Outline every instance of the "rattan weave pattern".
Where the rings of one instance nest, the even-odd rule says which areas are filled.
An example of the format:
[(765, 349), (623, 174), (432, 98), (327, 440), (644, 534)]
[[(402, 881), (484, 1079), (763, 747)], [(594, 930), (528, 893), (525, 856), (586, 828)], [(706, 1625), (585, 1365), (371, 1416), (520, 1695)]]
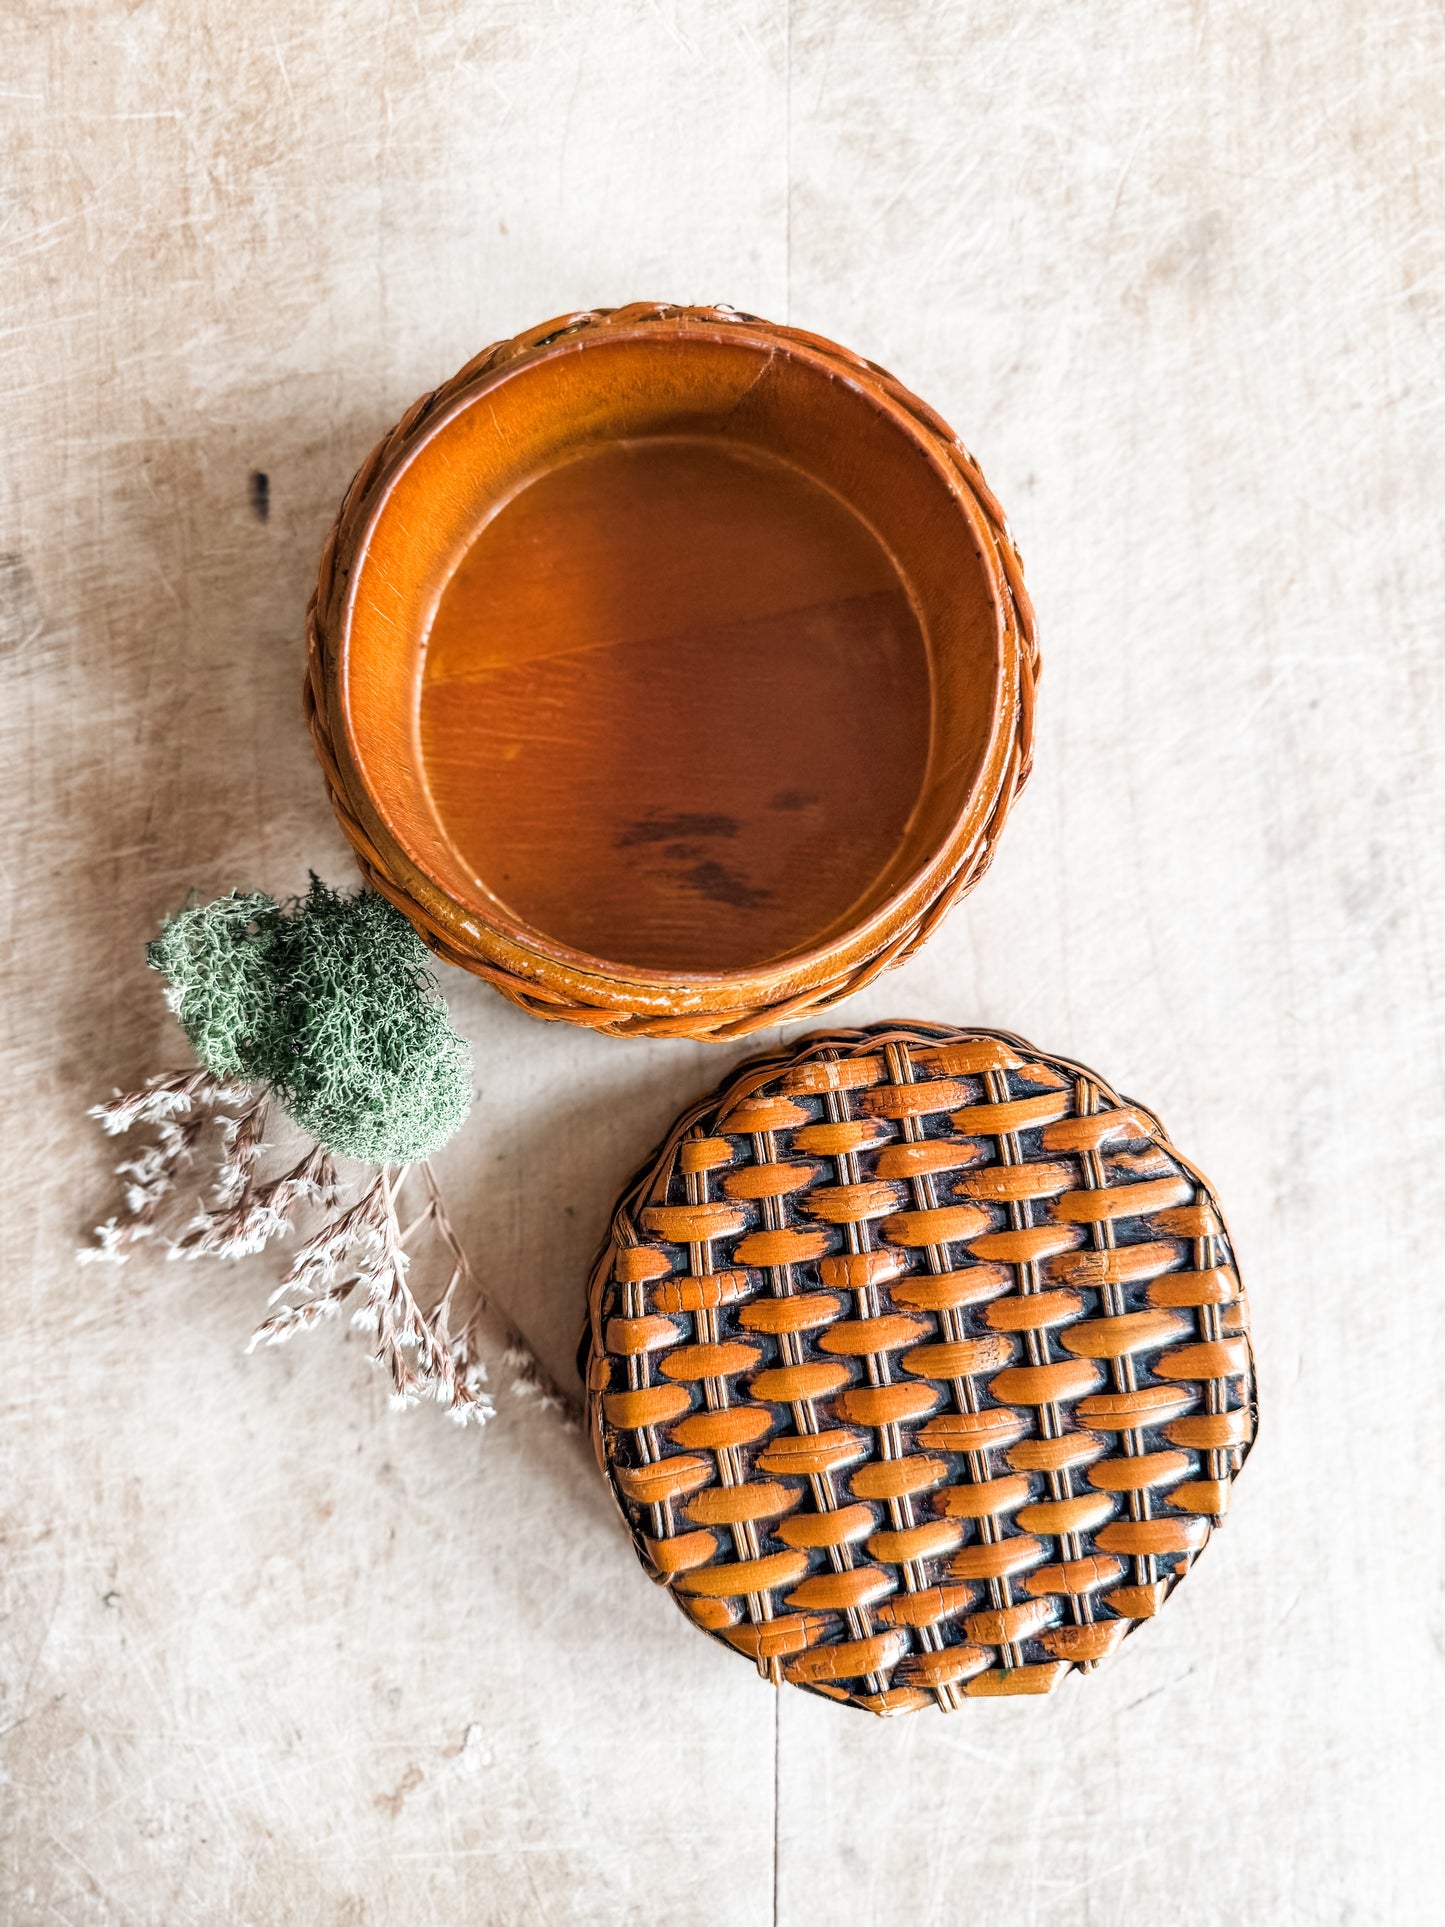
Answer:
[(622, 1197), (592, 1277), (582, 1353), (594, 1445), (645, 1566), (698, 1625), (754, 1659), (761, 1673), (884, 1715), (968, 1696), (1049, 1692), (1071, 1668), (1091, 1669), (1158, 1608), (1206, 1543), (1254, 1434), (1254, 1380), (1245, 1301), (1222, 1216), (1206, 1180), (1173, 1149), (1157, 1119), (1084, 1069), (1005, 1034), (902, 1023), (824, 1035), (746, 1065), (680, 1120)]
[(665, 1015), (619, 1009), (603, 994), (595, 1005), (579, 997), (565, 997), (470, 948), (464, 948), (408, 886), (399, 852), (383, 848), (364, 822), (335, 742), (329, 706), (328, 652), (336, 635), (353, 555), (379, 490), (428, 422), (469, 387), (510, 361), (568, 335), (681, 320), (745, 325), (759, 318), (734, 310), (639, 302), (626, 307), (573, 312), (487, 348), (433, 392), (419, 399), (368, 456), (350, 485), (324, 545), (306, 620), (307, 659), (303, 685), (304, 712), (334, 810), (368, 884), (401, 908), (436, 955), (487, 980), (511, 1001), (537, 1017), (574, 1022), (614, 1035), (683, 1035), (724, 1040), (802, 1017), (850, 996), (923, 944), (954, 902), (973, 888), (987, 869), (1008, 810), (1030, 774), (1039, 659), (1034, 611), (1023, 580), (1022, 563), (1003, 511), (976, 462), (945, 421), (878, 365), (806, 331), (773, 327), (771, 333), (829, 357), (844, 372), (865, 369), (886, 394), (932, 433), (983, 512), (1007, 589), (1006, 623), (1019, 644), (1018, 710), (1014, 737), (993, 813), (963, 862), (911, 924), (851, 969), (800, 994), (746, 1008)]

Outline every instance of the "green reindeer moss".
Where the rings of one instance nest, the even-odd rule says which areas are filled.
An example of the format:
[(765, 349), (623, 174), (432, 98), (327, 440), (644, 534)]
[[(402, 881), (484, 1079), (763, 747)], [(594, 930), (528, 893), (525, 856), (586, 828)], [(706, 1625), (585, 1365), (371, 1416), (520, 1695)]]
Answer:
[(443, 1144), (463, 1122), (471, 1102), (471, 1049), (451, 1026), (440, 990), (414, 929), (389, 902), (367, 889), (347, 897), (312, 876), (308, 894), (285, 907), (264, 894), (236, 894), (186, 909), (169, 918), (147, 952), (150, 964), (166, 976), (170, 1002), (201, 1063), (218, 1078), (267, 1083), (295, 1123), (332, 1154), (385, 1164), (423, 1160)]

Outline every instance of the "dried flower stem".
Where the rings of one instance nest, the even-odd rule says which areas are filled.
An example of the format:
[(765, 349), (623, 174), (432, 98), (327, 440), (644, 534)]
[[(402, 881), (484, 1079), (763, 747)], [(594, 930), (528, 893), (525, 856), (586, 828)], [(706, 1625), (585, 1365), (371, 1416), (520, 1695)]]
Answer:
[[(429, 1397), (460, 1423), (484, 1423), (494, 1412), (473, 1319), (454, 1337), (449, 1326), (457, 1289), (471, 1277), (464, 1256), (448, 1225), (443, 1231), (431, 1200), (405, 1227), (397, 1204), (413, 1166), (383, 1166), (353, 1205), (322, 1226), (298, 1251), (273, 1301), (294, 1294), (293, 1302), (280, 1304), (258, 1329), (251, 1343), (278, 1343), (337, 1311), (360, 1291), (361, 1301), (352, 1315), (353, 1325), (377, 1332), (374, 1361), (389, 1373), (394, 1403), (405, 1406)], [(409, 1246), (429, 1223), (436, 1225), (452, 1261), (448, 1282), (430, 1311), (424, 1311), (411, 1287)]]
[[(494, 1414), (481, 1352), (482, 1329), (490, 1320), (502, 1339), (513, 1393), (554, 1409), (569, 1423), (580, 1423), (580, 1407), (546, 1371), (516, 1324), (483, 1293), (453, 1227), (431, 1164), (383, 1165), (368, 1175), (358, 1196), (342, 1208), (343, 1188), (333, 1158), (316, 1144), (282, 1174), (262, 1178), (269, 1093), (198, 1070), (163, 1074), (91, 1112), (112, 1135), (146, 1122), (157, 1127), (154, 1140), (117, 1168), (126, 1181), (125, 1208), (96, 1230), (96, 1244), (79, 1256), (123, 1262), (129, 1245), (148, 1239), (167, 1245), (170, 1258), (244, 1258), (293, 1229), (303, 1206), (331, 1214), (300, 1245), (249, 1345), (280, 1343), (351, 1306), (353, 1325), (376, 1332), (373, 1360), (388, 1372), (393, 1402), (406, 1406), (429, 1398), (460, 1423), (483, 1423)], [(172, 1229), (180, 1175), (195, 1163), (208, 1125), (219, 1125), (219, 1157), (209, 1205), (176, 1231)], [(413, 1256), (430, 1234), (449, 1261), (445, 1282), (429, 1309), (424, 1309), (412, 1281)], [(414, 1215), (406, 1217), (403, 1197), (417, 1172), (426, 1196)]]
[(466, 1330), (470, 1331), (487, 1315), (500, 1327), (505, 1340), (504, 1364), (515, 1373), (510, 1389), (518, 1396), (535, 1398), (542, 1409), (555, 1409), (568, 1424), (581, 1424), (581, 1403), (564, 1391), (547, 1371), (515, 1323), (487, 1297), (474, 1278), (468, 1261), (449, 1219), (435, 1174), (428, 1160), (420, 1165), (429, 1200), (422, 1219), (431, 1218), (453, 1259), (453, 1271), (441, 1303), (446, 1307), (459, 1284), (466, 1283), (473, 1295), (473, 1310)]

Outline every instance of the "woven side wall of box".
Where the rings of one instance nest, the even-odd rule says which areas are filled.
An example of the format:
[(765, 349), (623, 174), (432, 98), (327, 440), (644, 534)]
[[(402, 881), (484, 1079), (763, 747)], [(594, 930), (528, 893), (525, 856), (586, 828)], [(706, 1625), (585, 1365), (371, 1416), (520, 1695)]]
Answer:
[(480, 975), (528, 1012), (613, 1033), (728, 1038), (837, 1002), (910, 953), (983, 873), (1030, 764), (1037, 648), (1019, 557), (997, 499), (949, 426), (884, 370), (834, 343), (725, 309), (642, 305), (568, 315), (492, 347), (408, 411), (356, 474), (325, 547), (308, 620), (307, 716), (334, 807), (369, 882), (401, 908), (439, 956)]
[(683, 1117), (623, 1196), (593, 1276), (583, 1354), (595, 1448), (645, 1568), (697, 1625), (755, 1661), (761, 1674), (882, 1715), (958, 1705), (962, 1697), (1049, 1692), (1070, 1669), (1090, 1670), (1162, 1604), (1208, 1541), (1254, 1433), (1253, 1371), (1244, 1299), (1223, 1218), (1206, 1180), (1173, 1148), (1156, 1118), (1083, 1068), (1002, 1034), (899, 1024), (810, 1038), (795, 1050), (754, 1061)]

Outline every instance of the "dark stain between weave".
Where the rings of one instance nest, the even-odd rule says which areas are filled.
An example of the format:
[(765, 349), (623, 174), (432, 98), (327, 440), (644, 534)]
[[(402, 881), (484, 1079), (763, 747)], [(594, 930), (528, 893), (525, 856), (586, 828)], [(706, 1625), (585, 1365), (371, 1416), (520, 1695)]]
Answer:
[(615, 838), (615, 848), (623, 849), (701, 837), (733, 838), (739, 834), (740, 824), (736, 818), (721, 814), (680, 813), (672, 815), (641, 819), (624, 828)]
[(773, 810), (783, 812), (795, 812), (803, 810), (816, 803), (818, 799), (815, 794), (799, 789), (786, 789), (777, 793), (770, 799), (769, 806)]

